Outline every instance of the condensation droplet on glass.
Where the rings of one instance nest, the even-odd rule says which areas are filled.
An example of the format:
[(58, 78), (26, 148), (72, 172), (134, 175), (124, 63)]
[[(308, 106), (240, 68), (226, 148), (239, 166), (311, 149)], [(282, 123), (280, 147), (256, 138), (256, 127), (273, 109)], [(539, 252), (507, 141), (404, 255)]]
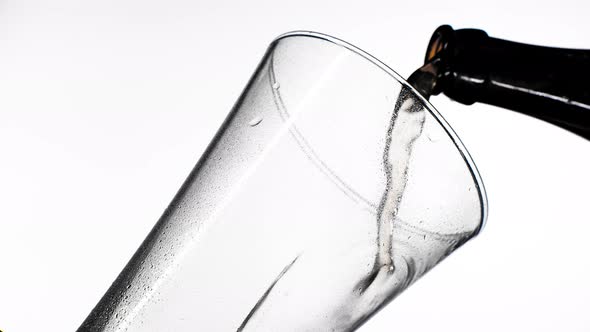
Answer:
[(263, 118), (258, 116), (254, 118), (249, 122), (250, 127), (251, 126), (252, 127), (256, 126), (262, 122)]
[(429, 141), (432, 142), (436, 142), (440, 140), (441, 138), (440, 133), (435, 133), (431, 132), (426, 135)]

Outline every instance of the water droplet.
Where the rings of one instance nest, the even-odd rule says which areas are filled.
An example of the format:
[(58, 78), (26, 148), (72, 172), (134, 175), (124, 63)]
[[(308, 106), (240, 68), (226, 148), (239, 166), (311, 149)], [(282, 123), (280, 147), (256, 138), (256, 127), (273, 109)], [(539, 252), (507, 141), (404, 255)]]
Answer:
[(278, 82), (274, 82), (272, 86), (274, 90), (275, 89), (279, 89), (280, 88), (280, 84)]
[(256, 126), (262, 122), (263, 118), (258, 116), (254, 118), (249, 122), (250, 127), (251, 126), (252, 127)]
[(429, 141), (432, 142), (438, 142), (441, 138), (442, 137), (440, 132), (438, 132), (432, 131), (426, 135)]

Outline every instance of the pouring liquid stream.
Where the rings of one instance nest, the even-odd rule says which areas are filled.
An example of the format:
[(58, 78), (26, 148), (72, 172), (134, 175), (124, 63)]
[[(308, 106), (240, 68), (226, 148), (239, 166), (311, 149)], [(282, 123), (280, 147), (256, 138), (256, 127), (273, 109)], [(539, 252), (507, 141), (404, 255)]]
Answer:
[[(425, 119), (425, 113), (424, 108), (411, 98), (409, 92), (404, 89), (400, 94), (387, 130), (385, 140), (385, 148), (383, 152), (383, 167), (386, 179), (386, 186), (375, 214), (377, 234), (375, 241), (373, 266), (369, 274), (363, 279), (357, 282), (356, 287), (350, 290), (346, 300), (341, 305), (330, 309), (331, 314), (326, 316), (325, 326), (334, 331), (352, 331), (356, 329), (374, 313), (397, 294), (396, 290), (402, 291), (413, 278), (413, 262), (405, 262), (400, 255), (396, 256), (393, 248), (395, 223), (408, 179), (408, 171), (414, 141), (421, 135)], [(237, 332), (256, 330), (265, 325), (257, 319), (265, 319), (257, 312), (264, 306), (268, 307), (274, 304), (268, 297), (276, 288), (280, 288), (281, 280), (296, 263), (298, 256), (295, 260), (287, 265), (256, 304), (237, 330)], [(251, 320), (255, 322), (253, 328), (249, 329)]]
[(398, 212), (401, 204), (408, 179), (408, 171), (414, 142), (421, 135), (425, 119), (425, 110), (410, 97), (408, 91), (402, 90), (387, 131), (385, 148), (383, 155), (383, 166), (386, 177), (386, 188), (378, 208), (376, 217), (377, 235), (377, 244), (375, 261), (370, 275), (359, 284), (359, 289), (352, 293), (350, 301), (346, 303), (347, 310), (350, 314), (341, 315), (340, 330), (345, 331), (351, 331), (357, 328), (368, 318), (397, 294), (396, 289), (401, 290), (413, 279), (414, 269), (413, 262), (407, 262), (401, 255), (397, 255), (394, 248), (394, 235)]

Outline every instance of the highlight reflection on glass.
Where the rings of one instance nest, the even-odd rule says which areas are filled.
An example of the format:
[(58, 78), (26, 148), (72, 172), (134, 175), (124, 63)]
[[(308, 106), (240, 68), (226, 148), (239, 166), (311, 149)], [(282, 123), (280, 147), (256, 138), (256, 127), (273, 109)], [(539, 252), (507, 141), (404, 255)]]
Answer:
[(481, 180), (465, 149), (438, 113), (396, 74), (369, 55), (335, 38), (315, 33), (297, 32), (284, 35), (273, 42), (243, 93), (198, 164), (132, 259), (78, 331), (353, 331), (400, 292), (479, 231), (485, 219), (486, 203)]

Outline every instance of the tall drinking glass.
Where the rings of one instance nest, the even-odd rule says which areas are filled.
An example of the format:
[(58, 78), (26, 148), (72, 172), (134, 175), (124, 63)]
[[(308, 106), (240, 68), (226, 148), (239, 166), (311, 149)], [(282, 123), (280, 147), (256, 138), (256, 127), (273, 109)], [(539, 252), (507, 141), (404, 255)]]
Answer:
[(280, 36), (271, 45), (241, 96), (207, 149), (166, 211), (99, 303), (83, 323), (78, 331), (353, 331), (384, 305), (480, 230), (486, 215), (486, 201), (482, 182), (465, 148), (442, 117), (397, 74), (368, 54), (336, 38), (312, 32), (294, 32)]

